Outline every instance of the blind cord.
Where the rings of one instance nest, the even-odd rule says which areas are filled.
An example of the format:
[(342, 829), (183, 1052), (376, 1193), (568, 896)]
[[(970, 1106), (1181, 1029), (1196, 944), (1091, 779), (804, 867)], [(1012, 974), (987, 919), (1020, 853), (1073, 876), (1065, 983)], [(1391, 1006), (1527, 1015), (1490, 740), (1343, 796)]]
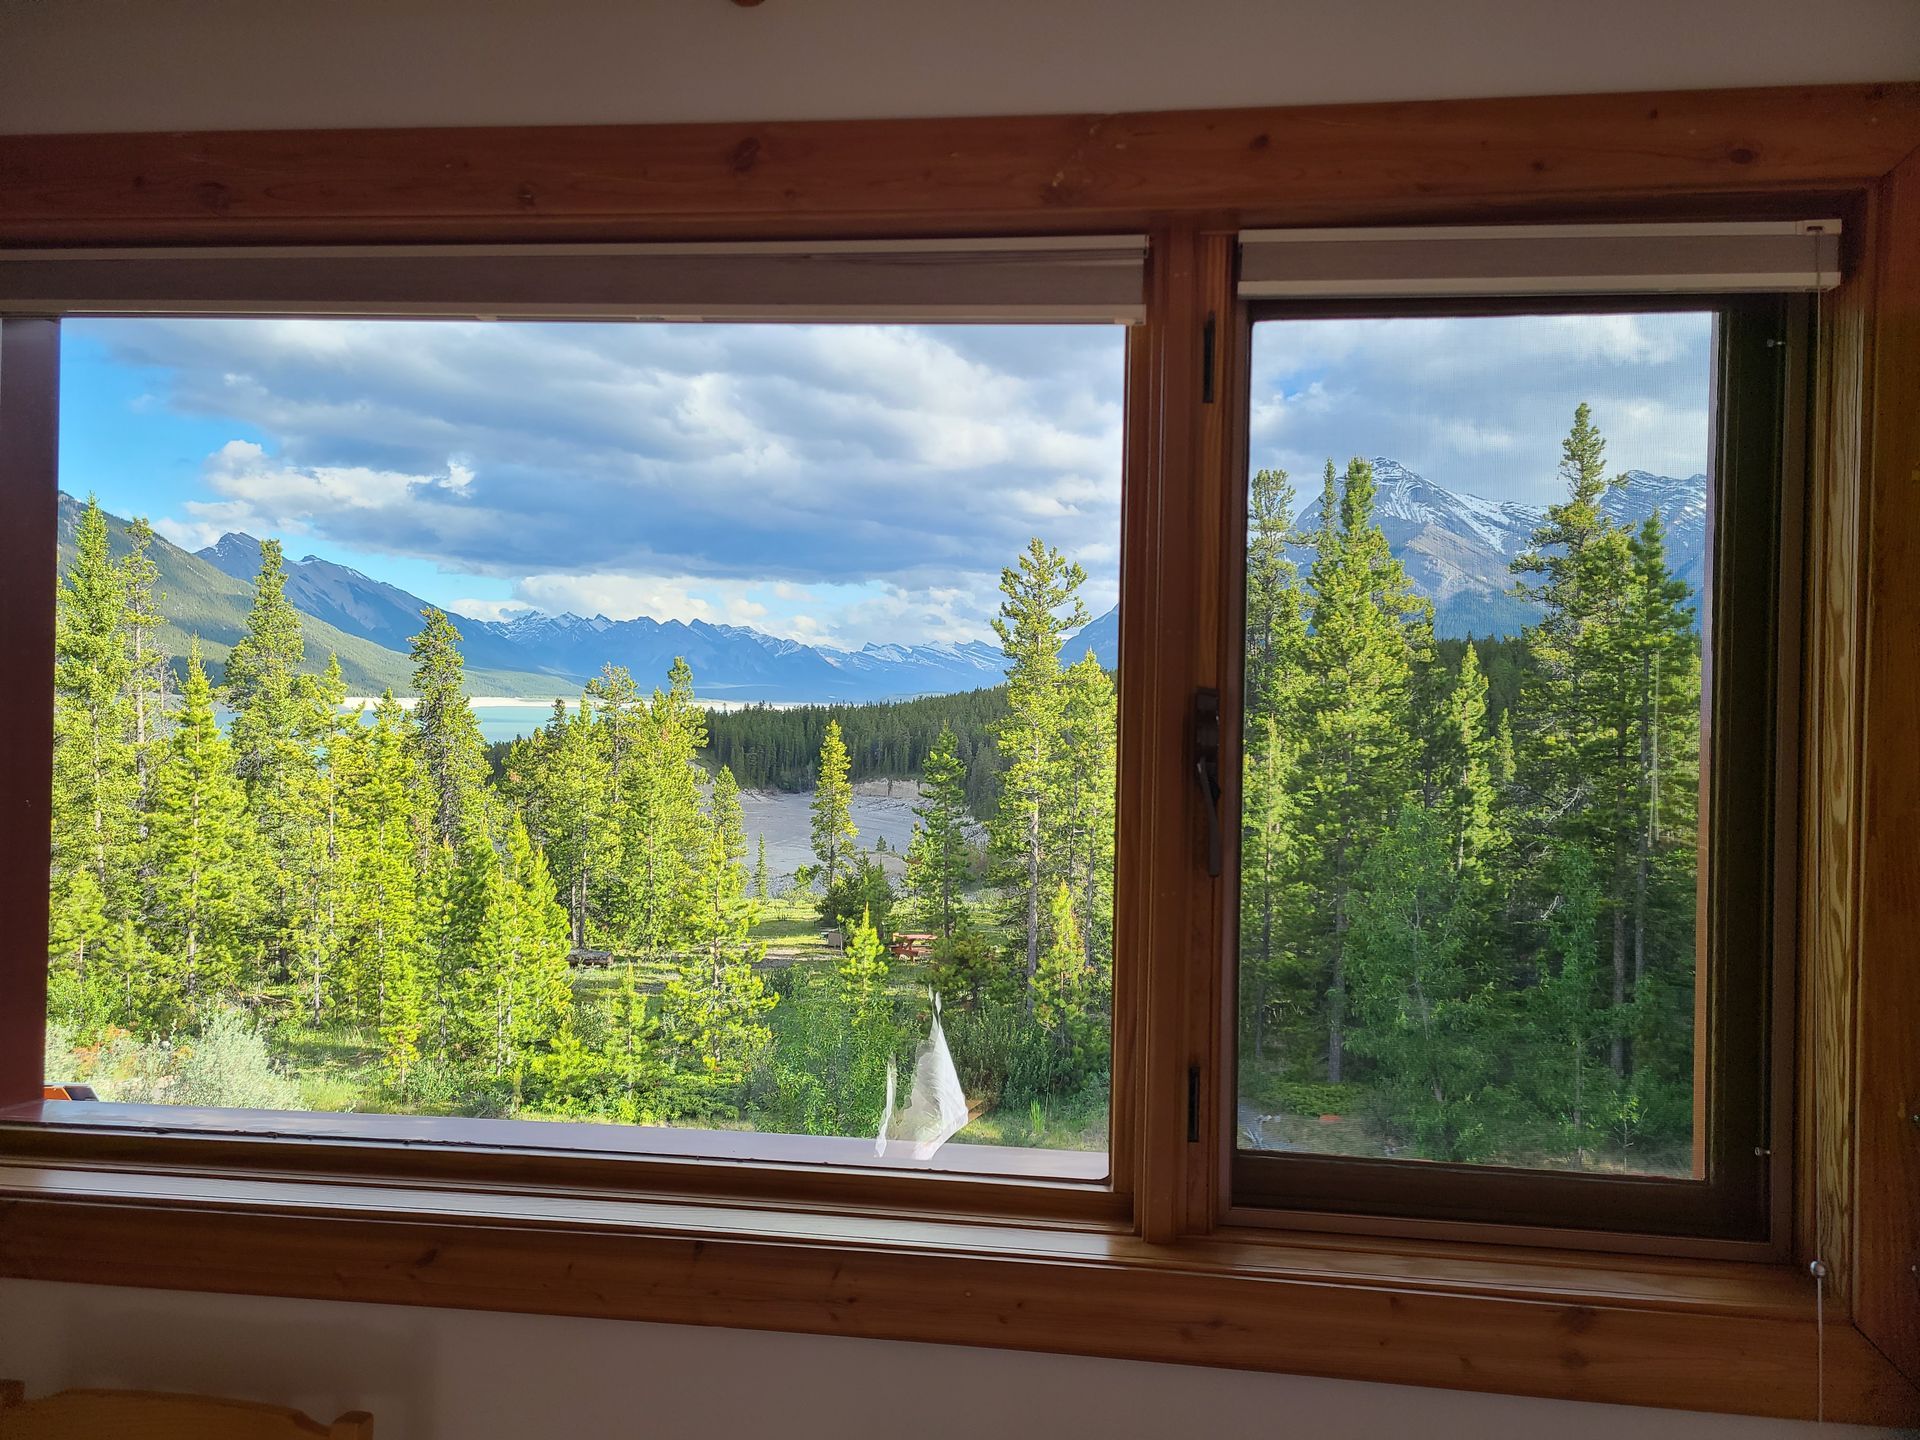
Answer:
[(1825, 1419), (1825, 1355), (1824, 1288), (1828, 1270), (1823, 1260), (1815, 1259), (1808, 1267), (1816, 1282), (1816, 1423), (1823, 1426)]

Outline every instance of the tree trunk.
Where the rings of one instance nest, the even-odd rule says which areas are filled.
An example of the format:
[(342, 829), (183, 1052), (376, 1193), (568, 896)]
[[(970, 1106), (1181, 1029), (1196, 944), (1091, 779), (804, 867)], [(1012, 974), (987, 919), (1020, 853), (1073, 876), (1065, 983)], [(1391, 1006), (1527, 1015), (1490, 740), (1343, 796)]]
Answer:
[(1027, 855), (1026, 978), (1025, 1011), (1030, 1018), (1034, 1011), (1034, 980), (1037, 975), (1039, 924), (1040, 809), (1037, 803), (1029, 807), (1028, 818)]

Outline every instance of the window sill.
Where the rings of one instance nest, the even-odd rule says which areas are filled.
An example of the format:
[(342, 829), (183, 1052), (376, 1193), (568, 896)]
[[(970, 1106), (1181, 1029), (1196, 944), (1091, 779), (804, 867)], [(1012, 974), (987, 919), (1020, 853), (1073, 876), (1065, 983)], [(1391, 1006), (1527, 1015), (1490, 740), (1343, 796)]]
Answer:
[[(894, 1207), (647, 1193), (604, 1187), (488, 1186), (319, 1168), (285, 1171), (167, 1137), (127, 1137), (187, 1148), (168, 1162), (117, 1157), (100, 1133), (60, 1135), (10, 1116), (0, 1140), (0, 1274), (31, 1278), (716, 1325), (1051, 1351), (1610, 1402), (1811, 1418), (1818, 1341), (1810, 1281), (1786, 1266), (1287, 1233), (1233, 1233), (1153, 1246), (1116, 1215), (1040, 1220), (989, 1211), (937, 1214)], [(1886, 1425), (1920, 1420), (1920, 1396), (1850, 1324), (1826, 1327), (1828, 1417)]]

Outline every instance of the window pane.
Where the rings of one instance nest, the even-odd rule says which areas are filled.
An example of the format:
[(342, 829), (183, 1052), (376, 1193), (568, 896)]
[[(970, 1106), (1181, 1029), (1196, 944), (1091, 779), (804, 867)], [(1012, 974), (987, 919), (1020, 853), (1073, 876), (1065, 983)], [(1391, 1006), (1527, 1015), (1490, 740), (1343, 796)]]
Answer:
[[(711, 326), (149, 319), (65, 324), (48, 1081), (89, 1083), (107, 1101), (680, 1127), (712, 1138), (658, 1142), (680, 1152), (1102, 1176), (1108, 1116), (1123, 331), (1116, 327)], [(743, 1135), (839, 1137), (756, 1149)]]
[(1693, 1176), (1703, 614), (1714, 315), (1696, 312), (1271, 321), (1255, 326), (1247, 569), (1237, 1134), (1240, 1149)]

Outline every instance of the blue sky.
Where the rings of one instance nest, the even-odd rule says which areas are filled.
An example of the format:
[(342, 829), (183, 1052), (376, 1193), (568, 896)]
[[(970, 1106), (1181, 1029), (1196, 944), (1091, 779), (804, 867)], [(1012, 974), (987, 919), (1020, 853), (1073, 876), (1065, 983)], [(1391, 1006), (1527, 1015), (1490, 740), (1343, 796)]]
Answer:
[[(798, 326), (146, 319), (70, 321), (63, 326), (62, 485), (195, 549), (237, 529), (354, 567), (458, 612), (487, 618), (521, 609), (727, 622), (831, 646), (988, 638), (1000, 569), (1036, 534), (1083, 565), (1093, 614), (1117, 597), (1124, 334), (1118, 327)], [(1709, 317), (1674, 315), (1270, 322), (1256, 330), (1250, 433), (1254, 465), (1287, 467), (1308, 496), (1325, 459), (1386, 454), (1454, 490), (1543, 506), (1555, 497), (1558, 445), (1578, 401), (1591, 402), (1615, 467), (1687, 475), (1706, 467)]]

